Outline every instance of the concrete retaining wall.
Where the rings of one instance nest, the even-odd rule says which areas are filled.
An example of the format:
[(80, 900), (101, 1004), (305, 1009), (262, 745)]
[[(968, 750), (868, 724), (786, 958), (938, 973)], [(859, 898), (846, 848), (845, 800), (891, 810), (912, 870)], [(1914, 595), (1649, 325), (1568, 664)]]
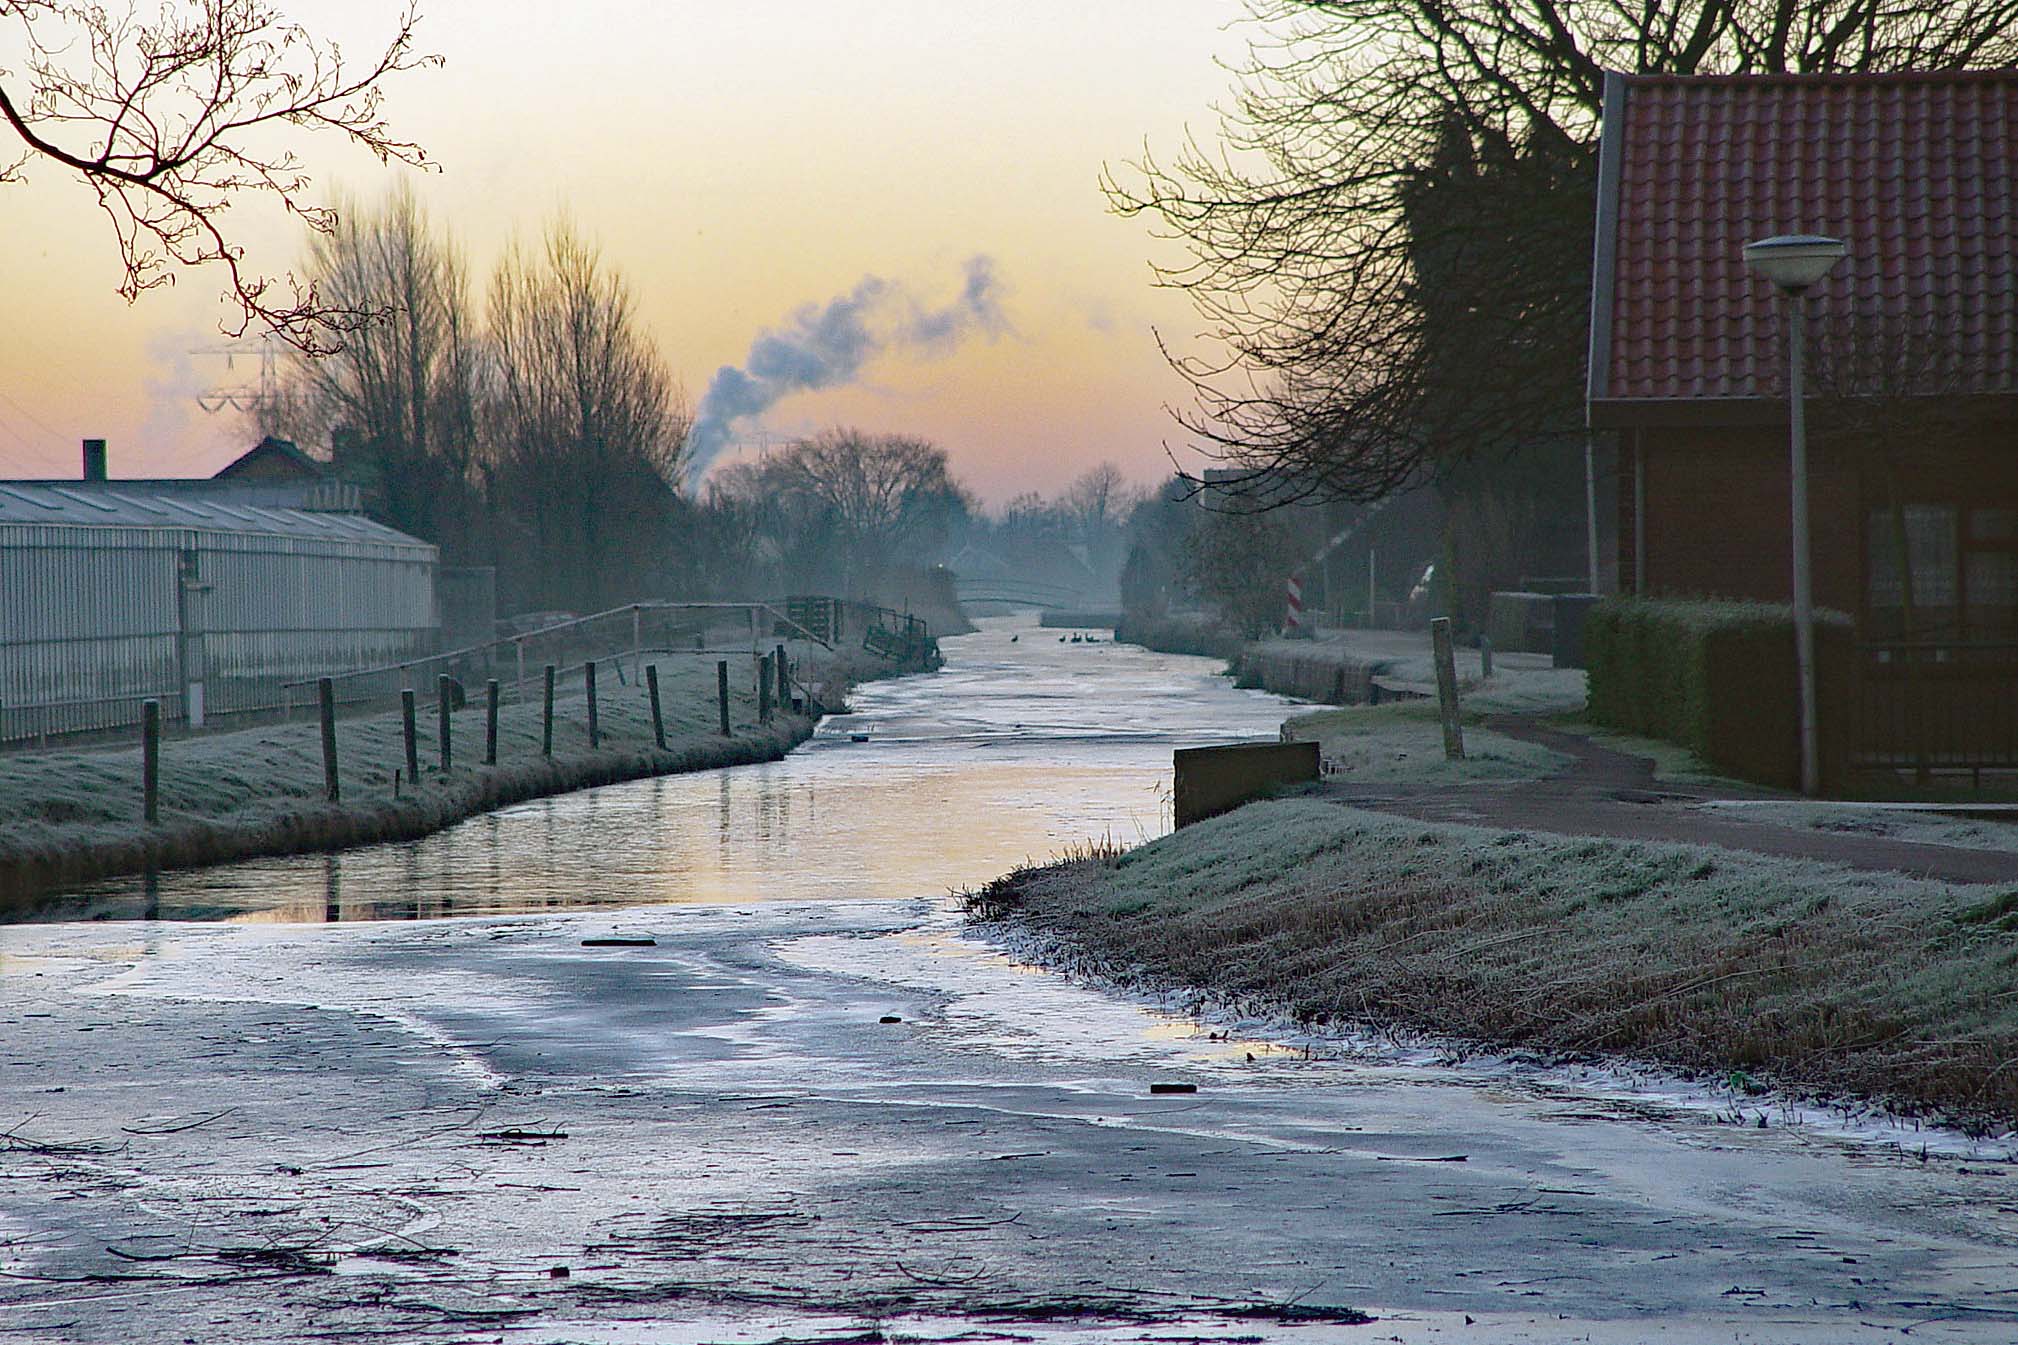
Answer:
[(1115, 640), (1160, 652), (1237, 659), (1245, 642), (1234, 632), (1193, 619), (1180, 617), (1152, 617), (1124, 614), (1124, 619), (1115, 628)]
[(1249, 647), (1237, 659), (1237, 684), (1324, 704), (1358, 704), (1372, 700), (1371, 681), (1379, 665), (1353, 658), (1337, 648), (1278, 642)]
[(1046, 628), (1085, 629), (1119, 629), (1125, 620), (1121, 612), (1111, 609), (1044, 609), (1040, 614), (1039, 626)]

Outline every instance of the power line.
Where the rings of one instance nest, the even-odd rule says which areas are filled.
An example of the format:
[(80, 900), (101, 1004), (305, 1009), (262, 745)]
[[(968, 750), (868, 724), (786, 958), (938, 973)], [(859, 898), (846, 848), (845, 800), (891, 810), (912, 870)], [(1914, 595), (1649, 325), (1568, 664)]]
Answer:
[(196, 395), (194, 400), (206, 413), (215, 414), (227, 408), (243, 413), (256, 414), (270, 410), (278, 401), (276, 350), (269, 336), (263, 333), (250, 341), (242, 341), (192, 348), (187, 353), (194, 355), (225, 355), (227, 370), (233, 368), (236, 356), (256, 353), (259, 359), (259, 371), (256, 383), (214, 387)]
[[(0, 428), (19, 443), (30, 456), (30, 461), (46, 470), (61, 470), (72, 465), (65, 453), (45, 443), (38, 443), (4, 420), (0, 420)], [(0, 401), (20, 417), (42, 431), (51, 440), (61, 443), (66, 437), (42, 420), (4, 390), (0, 388)]]

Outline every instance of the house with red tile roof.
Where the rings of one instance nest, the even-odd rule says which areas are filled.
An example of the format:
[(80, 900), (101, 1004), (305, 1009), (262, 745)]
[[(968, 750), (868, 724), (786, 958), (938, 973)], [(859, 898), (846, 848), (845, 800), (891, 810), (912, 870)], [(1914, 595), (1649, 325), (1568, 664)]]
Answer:
[[(1622, 591), (1787, 602), (1791, 589), (1786, 303), (1807, 303), (1810, 506), (1814, 601), (1852, 617), (1859, 635), (1852, 751), (1879, 765), (1907, 739), (1954, 765), (2018, 765), (2018, 71), (1808, 76), (1608, 76), (1603, 107), (1587, 405), (1592, 428), (1617, 432), (1620, 451), (1618, 558)], [(1746, 242), (1797, 233), (1844, 239), (1848, 256), (1801, 300), (1787, 300), (1743, 261)]]

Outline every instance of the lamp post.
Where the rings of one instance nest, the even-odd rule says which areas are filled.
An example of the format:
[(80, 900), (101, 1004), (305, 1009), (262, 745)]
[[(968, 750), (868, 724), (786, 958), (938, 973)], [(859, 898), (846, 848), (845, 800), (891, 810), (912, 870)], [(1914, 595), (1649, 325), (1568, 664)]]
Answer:
[(1802, 793), (1812, 796), (1820, 791), (1806, 442), (1804, 372), (1804, 295), (1810, 287), (1829, 273), (1848, 251), (1842, 240), (1816, 235), (1780, 235), (1748, 244), (1742, 249), (1745, 262), (1771, 282), (1788, 298), (1791, 523), (1792, 545), (1792, 603), (1795, 632), (1799, 707)]

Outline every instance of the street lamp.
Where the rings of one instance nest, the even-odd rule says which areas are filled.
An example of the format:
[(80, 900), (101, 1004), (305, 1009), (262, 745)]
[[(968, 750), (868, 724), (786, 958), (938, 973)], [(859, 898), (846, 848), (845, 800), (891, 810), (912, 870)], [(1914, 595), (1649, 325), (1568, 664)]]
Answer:
[(1804, 296), (1807, 289), (1827, 275), (1847, 253), (1843, 240), (1813, 235), (1781, 235), (1747, 244), (1743, 249), (1744, 260), (1789, 298), (1789, 378), (1792, 563), (1792, 603), (1795, 632), (1799, 702), (1802, 793), (1812, 796), (1819, 792), (1819, 765), (1804, 395)]

